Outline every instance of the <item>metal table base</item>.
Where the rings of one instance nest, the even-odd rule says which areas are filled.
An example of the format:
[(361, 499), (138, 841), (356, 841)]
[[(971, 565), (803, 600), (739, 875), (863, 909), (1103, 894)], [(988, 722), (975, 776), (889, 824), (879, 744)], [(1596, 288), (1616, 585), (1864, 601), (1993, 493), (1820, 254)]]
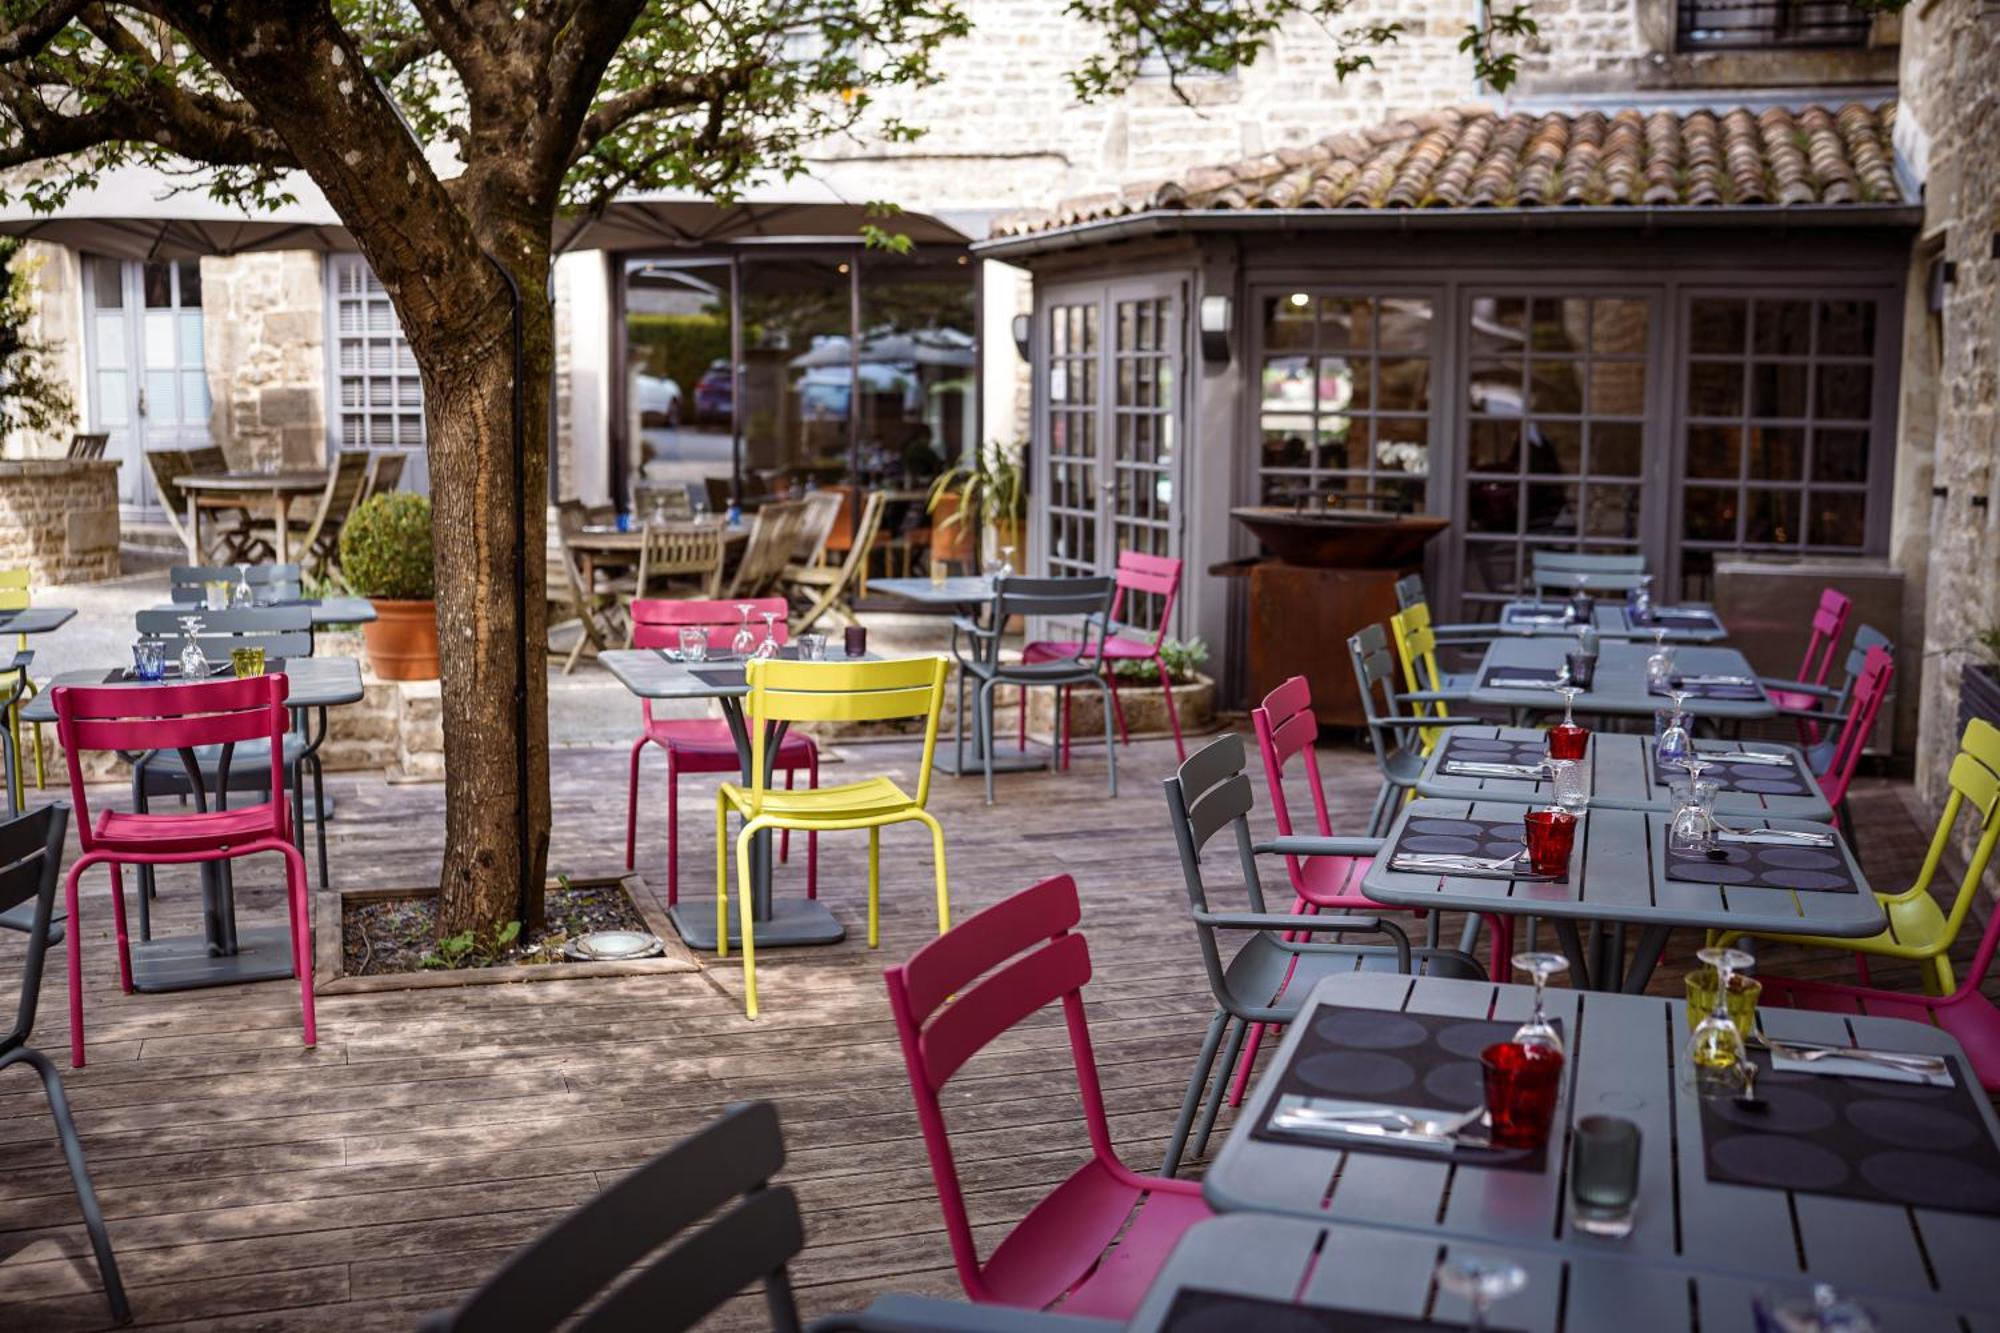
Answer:
[(130, 949), (134, 990), (145, 992), (164, 992), (206, 988), (293, 977), (295, 973), (288, 926), (237, 929), (234, 953), (217, 954), (204, 935), (184, 935), (131, 942)]

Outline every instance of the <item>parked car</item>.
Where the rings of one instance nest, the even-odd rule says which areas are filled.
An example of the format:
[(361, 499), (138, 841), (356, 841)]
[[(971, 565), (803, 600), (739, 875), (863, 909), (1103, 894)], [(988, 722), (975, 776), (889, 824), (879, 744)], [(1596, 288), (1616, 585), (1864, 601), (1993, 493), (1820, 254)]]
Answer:
[(727, 420), (731, 417), (733, 404), (733, 381), (727, 359), (715, 359), (696, 383), (693, 403), (695, 421)]
[(641, 427), (676, 426), (681, 419), (682, 389), (672, 378), (641, 373), (634, 376), (634, 395)]

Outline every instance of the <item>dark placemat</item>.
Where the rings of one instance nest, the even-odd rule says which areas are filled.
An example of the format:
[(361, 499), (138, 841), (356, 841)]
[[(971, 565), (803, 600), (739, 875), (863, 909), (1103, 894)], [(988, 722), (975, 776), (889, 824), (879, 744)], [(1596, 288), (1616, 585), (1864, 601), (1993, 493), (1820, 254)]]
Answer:
[[(719, 687), (743, 686), (747, 680), (744, 661), (726, 654), (723, 659), (706, 659), (704, 665), (690, 667), (690, 673), (708, 685)], [(793, 661), (801, 660), (798, 647), (794, 644), (781, 647), (776, 660)], [(679, 657), (668, 655), (667, 650), (657, 650), (664, 661), (679, 663)]]
[(1860, 891), (1838, 846), (1824, 847), (1729, 843), (1717, 843), (1714, 853), (1701, 857), (1666, 851), (1666, 879), (1707, 884), (1728, 888), (1766, 888), (1812, 892), (1854, 893)]
[[(1489, 858), (1510, 856), (1524, 846), (1525, 828), (1521, 820), (1501, 821), (1472, 818), (1449, 818), (1437, 816), (1418, 816), (1409, 820), (1385, 859), (1391, 860), (1404, 852), (1459, 855)], [(1528, 866), (1524, 857), (1518, 866), (1525, 875)]]
[[(1697, 746), (1697, 756), (1705, 761), (1701, 780), (1716, 782), (1719, 791), (1753, 795), (1806, 796), (1810, 789), (1794, 760), (1784, 767), (1766, 764), (1718, 761)], [(1663, 763), (1659, 761), (1655, 744), (1648, 742), (1649, 750), (1653, 755), (1656, 780), (1662, 787), (1686, 778), (1687, 772), (1677, 763)]]
[(1670, 686), (1666, 688), (1648, 685), (1648, 693), (1654, 696), (1667, 697), (1677, 691), (1692, 699), (1757, 702), (1762, 701), (1765, 696), (1760, 686), (1753, 684), (1748, 685), (1688, 683), (1679, 676), (1670, 677)]
[(1392, 1011), (1340, 1008), (1319, 1010), (1285, 1068), (1253, 1137), (1341, 1150), (1535, 1171), (1544, 1170), (1547, 1150), (1459, 1146), (1443, 1151), (1356, 1138), (1316, 1136), (1272, 1127), (1271, 1120), (1285, 1095), (1320, 1097), (1448, 1112), (1462, 1111), (1484, 1101), (1484, 1081), (1479, 1055), (1489, 1045), (1511, 1039), (1519, 1024)]
[(1714, 630), (1720, 628), (1720, 622), (1712, 612), (1695, 610), (1655, 609), (1642, 616), (1635, 616), (1628, 613), (1628, 619), (1634, 626), (1692, 630)]
[(1195, 1287), (1185, 1287), (1178, 1290), (1161, 1326), (1163, 1333), (1410, 1333), (1423, 1330), (1464, 1329), (1464, 1323), (1443, 1324), (1432, 1321), (1327, 1307), (1291, 1304), (1260, 1297)]
[(1543, 668), (1508, 666), (1496, 666), (1487, 669), (1482, 678), (1480, 688), (1517, 688), (1553, 690), (1558, 668)]
[(1770, 1105), (1764, 1111), (1746, 1111), (1727, 1098), (1703, 1098), (1700, 1113), (1706, 1175), (1712, 1181), (1873, 1200), (1892, 1204), (2000, 1216), (2000, 1151), (1977, 1109), (1964, 1062), (1952, 1059), (1953, 1087), (1772, 1070), (1767, 1053), (1751, 1052), (1760, 1069), (1755, 1090)]
[[(1470, 777), (1477, 775), (1451, 773), (1448, 766), (1456, 762), (1497, 764), (1539, 765), (1546, 760), (1546, 742), (1540, 739), (1529, 741), (1464, 737), (1448, 731), (1444, 753), (1439, 762), (1440, 775)], [(1532, 780), (1523, 775), (1519, 780)]]

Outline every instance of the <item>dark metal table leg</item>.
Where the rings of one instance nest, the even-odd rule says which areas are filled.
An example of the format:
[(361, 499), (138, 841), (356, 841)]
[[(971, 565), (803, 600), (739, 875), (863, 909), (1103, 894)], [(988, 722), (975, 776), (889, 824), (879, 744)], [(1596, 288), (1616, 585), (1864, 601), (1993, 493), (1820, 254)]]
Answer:
[(1623, 978), (1622, 990), (1629, 994), (1640, 994), (1644, 992), (1670, 933), (1670, 927), (1649, 925), (1641, 929), (1631, 967)]
[(1576, 922), (1562, 918), (1551, 918), (1550, 924), (1570, 965), (1572, 985), (1578, 989), (1591, 989), (1591, 971)]

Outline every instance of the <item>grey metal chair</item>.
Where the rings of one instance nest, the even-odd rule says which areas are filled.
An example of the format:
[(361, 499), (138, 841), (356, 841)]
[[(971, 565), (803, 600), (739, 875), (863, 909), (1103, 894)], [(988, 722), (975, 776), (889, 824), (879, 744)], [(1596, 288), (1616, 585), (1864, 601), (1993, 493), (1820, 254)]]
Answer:
[(27, 1064), (41, 1078), (114, 1323), (124, 1324), (132, 1317), (106, 1226), (91, 1183), (63, 1085), (54, 1064), (28, 1043), (35, 1018), (46, 949), (63, 935), (54, 924), (55, 901), (70, 810), (66, 803), (56, 802), (0, 826), (0, 914), (10, 923), (27, 908), (26, 945), (16, 1017), (12, 1029), (0, 1037), (0, 1071), (14, 1064)]
[(1456, 700), (1457, 695), (1426, 692), (1399, 695), (1396, 691), (1397, 669), (1382, 626), (1369, 624), (1347, 640), (1369, 738), (1384, 783), (1375, 800), (1368, 824), (1369, 835), (1379, 837), (1386, 833), (1400, 795), (1414, 789), (1425, 762), (1412, 733), (1421, 729), (1478, 723), (1483, 720), (1472, 716), (1416, 716), (1402, 711), (1402, 705)]
[[(1192, 1153), (1202, 1156), (1247, 1031), (1255, 1024), (1287, 1025), (1296, 1015), (1316, 983), (1327, 976), (1365, 970), (1484, 980), (1487, 974), (1471, 956), (1453, 949), (1413, 948), (1401, 927), (1385, 917), (1338, 913), (1307, 915), (1270, 911), (1254, 861), (1257, 854), (1376, 855), (1383, 844), (1376, 838), (1282, 837), (1263, 844), (1253, 844), (1248, 817), (1254, 803), (1241, 737), (1231, 732), (1191, 756), (1164, 785), (1204, 968), (1217, 1006), (1204, 1038), (1165, 1157), (1163, 1175), (1175, 1175), (1199, 1110), (1202, 1118)], [(1232, 831), (1249, 911), (1224, 913), (1211, 907), (1201, 865), (1203, 846), (1224, 829)], [(1364, 933), (1387, 936), (1388, 945), (1359, 945), (1288, 939), (1287, 935)], [(1245, 943), (1225, 960), (1218, 936), (1223, 931), (1248, 933)], [(1227, 1046), (1218, 1070), (1215, 1059), (1226, 1035)], [(1201, 1094), (1211, 1082), (1204, 1110)]]
[(786, 1265), (803, 1249), (804, 1233), (796, 1197), (790, 1188), (769, 1183), (786, 1161), (776, 1110), (766, 1101), (730, 1106), (716, 1122), (668, 1149), (609, 1186), (523, 1248), (454, 1311), (431, 1315), (420, 1325), (425, 1333), (503, 1333), (566, 1327), (580, 1333), (671, 1333), (692, 1328), (750, 1284), (762, 1284), (770, 1327), (777, 1333), (799, 1333), (801, 1325)]
[(207, 582), (226, 581), (233, 586), (246, 577), (256, 600), (264, 604), (280, 601), (295, 601), (303, 598), (303, 584), (300, 564), (280, 563), (251, 563), (245, 568), (239, 565), (174, 565), (170, 571), (170, 598), (175, 603), (199, 607), (205, 600)]
[[(196, 639), (211, 662), (227, 662), (234, 648), (262, 647), (269, 665), (280, 659), (311, 657), (313, 646), (309, 606), (237, 608), (226, 611), (152, 610), (138, 612), (136, 620), (140, 636), (161, 640), (171, 661), (185, 640), (181, 617), (194, 615), (203, 625)], [(199, 801), (232, 792), (263, 793), (268, 790), (268, 759), (263, 742), (249, 742), (232, 748), (226, 763), (222, 747), (199, 747), (183, 753), (150, 752), (134, 763), (132, 782), (134, 810), (144, 814), (151, 798), (197, 796)], [(307, 710), (293, 709), (293, 729), (285, 736), (282, 763), (293, 807), (293, 834), (303, 852), (305, 813), (304, 773), (311, 775), (320, 887), (326, 889), (329, 879), (322, 763), (317, 753), (326, 733), (325, 709), (308, 719)], [(154, 895), (153, 868), (138, 866), (140, 939), (150, 939), (149, 903)], [(189, 773), (190, 762), (199, 776), (202, 791), (197, 792)]]
[(1547, 589), (1558, 590), (1566, 594), (1574, 589), (1576, 575), (1642, 575), (1646, 572), (1644, 555), (1552, 551), (1537, 549), (1532, 551), (1531, 583), (1538, 598)]
[[(1102, 651), (1116, 581), (1111, 576), (1024, 578), (1010, 576), (996, 582), (990, 629), (961, 616), (953, 616), (952, 652), (959, 665), (957, 758), (962, 772), (964, 756), (966, 681), (977, 678), (976, 715), (984, 762), (986, 804), (994, 802), (994, 692), (1001, 684), (1020, 687), (1025, 710), (1028, 688), (1051, 688), (1057, 690), (1057, 748), (1065, 762), (1069, 748), (1064, 690), (1085, 685), (1096, 688), (1103, 697), (1109, 795), (1117, 796), (1115, 713), (1111, 691), (1102, 671)], [(1033, 663), (1001, 661), (1000, 645), (1005, 626), (1013, 616), (1037, 616), (1081, 621), (1083, 627), (1073, 655)], [(961, 649), (962, 633), (971, 656)]]
[[(1439, 646), (1478, 645), (1488, 643), (1499, 635), (1498, 627), (1493, 623), (1471, 622), (1441, 624), (1432, 622), (1431, 631)], [(1394, 586), (1399, 610), (1406, 612), (1417, 606), (1425, 606), (1428, 612), (1428, 598), (1421, 574), (1414, 573), (1399, 578)]]

